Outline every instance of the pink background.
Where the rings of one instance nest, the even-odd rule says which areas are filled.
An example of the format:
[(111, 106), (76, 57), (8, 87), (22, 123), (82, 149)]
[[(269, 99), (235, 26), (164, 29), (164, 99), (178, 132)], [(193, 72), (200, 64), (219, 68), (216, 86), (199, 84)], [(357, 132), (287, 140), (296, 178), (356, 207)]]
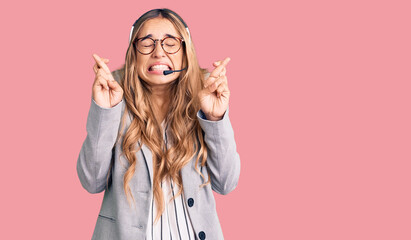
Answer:
[(232, 59), (227, 68), (228, 83), (231, 91), (230, 114), (242, 166), (239, 185), (235, 191), (226, 196), (216, 196), (218, 211), (225, 239), (411, 239), (411, 159), (410, 68), (411, 18), (409, 1), (268, 1), (256, 0), (245, 3), (238, 1), (177, 1), (118, 1), (40, 1), (3, 2), (0, 12), (2, 37), (1, 44), (2, 91), (0, 95), (3, 110), (1, 119), (2, 163), (0, 178), (2, 186), (1, 208), (2, 222), (1, 239), (90, 239), (102, 201), (103, 193), (92, 195), (82, 188), (76, 173), (76, 160), (86, 133), (86, 120), (91, 98), (91, 88), (94, 77), (92, 53), (111, 59), (108, 67), (113, 70), (123, 65), (130, 27), (139, 16), (152, 8), (167, 7), (179, 13), (189, 26), (201, 65), (211, 69), (212, 62), (228, 56)]

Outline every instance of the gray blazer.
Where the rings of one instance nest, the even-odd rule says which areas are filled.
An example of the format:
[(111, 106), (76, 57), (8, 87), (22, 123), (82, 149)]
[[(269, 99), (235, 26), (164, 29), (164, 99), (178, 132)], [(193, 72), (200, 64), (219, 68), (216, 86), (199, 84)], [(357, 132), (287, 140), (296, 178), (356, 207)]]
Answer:
[[(77, 163), (77, 173), (82, 186), (90, 193), (99, 193), (105, 190), (104, 196), (93, 234), (92, 240), (105, 240), (109, 239), (122, 240), (145, 240), (148, 221), (149, 207), (153, 196), (152, 192), (153, 180), (152, 152), (143, 144), (141, 150), (136, 153), (137, 161), (135, 173), (129, 184), (135, 201), (135, 208), (130, 208), (123, 189), (123, 176), (129, 165), (124, 156), (119, 156), (122, 151), (120, 144), (115, 144), (125, 103), (124, 99), (118, 104), (111, 108), (104, 108), (97, 105), (92, 98), (86, 126), (87, 135), (80, 151)], [(181, 171), (185, 199), (189, 204), (187, 209), (197, 238), (213, 240), (224, 239), (219, 220), (217, 215), (215, 201), (212, 191), (225, 195), (234, 190), (238, 182), (240, 171), (240, 159), (236, 149), (234, 134), (229, 118), (227, 109), (221, 121), (207, 121), (201, 109), (197, 114), (197, 118), (204, 132), (205, 141), (208, 148), (208, 157), (206, 167), (197, 166), (207, 180), (210, 173), (211, 183), (200, 189), (203, 179), (195, 170), (195, 161), (197, 153), (192, 159)], [(109, 175), (109, 183), (106, 187), (106, 179)], [(128, 118), (126, 130), (130, 123), (130, 118)], [(122, 139), (118, 142), (122, 144)]]

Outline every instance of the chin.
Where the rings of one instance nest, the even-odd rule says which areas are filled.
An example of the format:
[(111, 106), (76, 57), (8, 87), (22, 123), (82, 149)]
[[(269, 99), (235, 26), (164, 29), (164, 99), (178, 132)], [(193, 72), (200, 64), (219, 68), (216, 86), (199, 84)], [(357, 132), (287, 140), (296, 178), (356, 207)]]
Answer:
[(175, 76), (168, 76), (160, 75), (156, 75), (154, 76), (146, 76), (145, 79), (140, 77), (141, 81), (142, 80), (146, 83), (151, 86), (159, 85), (168, 84), (178, 79), (179, 75)]

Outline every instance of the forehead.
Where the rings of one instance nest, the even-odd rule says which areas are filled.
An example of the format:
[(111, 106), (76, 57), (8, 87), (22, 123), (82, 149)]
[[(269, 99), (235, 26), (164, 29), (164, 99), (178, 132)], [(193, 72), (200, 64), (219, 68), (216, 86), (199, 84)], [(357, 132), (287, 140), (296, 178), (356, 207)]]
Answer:
[(139, 38), (146, 36), (150, 34), (155, 38), (162, 38), (166, 36), (167, 34), (175, 36), (180, 36), (180, 35), (174, 26), (169, 20), (162, 18), (155, 18), (147, 21), (143, 24), (139, 32), (138, 37)]

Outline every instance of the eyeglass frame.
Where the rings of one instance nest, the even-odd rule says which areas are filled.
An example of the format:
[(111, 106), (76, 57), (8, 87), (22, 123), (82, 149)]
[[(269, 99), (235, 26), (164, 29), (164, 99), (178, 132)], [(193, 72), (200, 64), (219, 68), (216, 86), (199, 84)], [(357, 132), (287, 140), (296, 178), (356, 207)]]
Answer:
[[(157, 44), (157, 41), (161, 41), (160, 43), (163, 50), (165, 52), (168, 54), (174, 54), (178, 52), (181, 48), (185, 42), (182, 38), (174, 36), (167, 36), (162, 39), (154, 39), (150, 37), (144, 37), (136, 39), (135, 40), (133, 43), (134, 44), (136, 49), (139, 53), (144, 55), (148, 55), (152, 53), (153, 53), (156, 48)], [(164, 44), (163, 43), (166, 38), (174, 38), (179, 40), (180, 44), (180, 46), (178, 50), (173, 53), (171, 53), (167, 52), (164, 48)], [(139, 40), (141, 40), (142, 39), (151, 39), (154, 43), (154, 47), (150, 53), (144, 53), (140, 52), (137, 46), (136, 45)]]

